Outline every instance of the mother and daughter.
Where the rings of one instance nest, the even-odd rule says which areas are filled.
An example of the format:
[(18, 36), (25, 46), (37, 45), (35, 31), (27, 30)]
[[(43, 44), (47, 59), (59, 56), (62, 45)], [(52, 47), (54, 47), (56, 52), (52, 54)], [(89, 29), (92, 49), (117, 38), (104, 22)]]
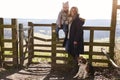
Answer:
[(83, 37), (83, 31), (82, 27), (85, 22), (85, 20), (81, 18), (80, 17), (79, 13), (78, 12), (78, 8), (76, 7), (71, 7), (70, 12), (69, 9), (69, 4), (70, 3), (67, 2), (63, 3), (63, 8), (59, 13), (56, 23), (57, 26), (56, 29), (57, 40), (59, 40), (59, 30), (62, 29), (63, 29), (63, 30), (65, 34), (65, 38), (63, 44), (63, 45), (65, 48), (65, 49), (73, 58), (74, 59), (76, 60), (79, 56), (79, 54), (83, 54), (84, 52)]

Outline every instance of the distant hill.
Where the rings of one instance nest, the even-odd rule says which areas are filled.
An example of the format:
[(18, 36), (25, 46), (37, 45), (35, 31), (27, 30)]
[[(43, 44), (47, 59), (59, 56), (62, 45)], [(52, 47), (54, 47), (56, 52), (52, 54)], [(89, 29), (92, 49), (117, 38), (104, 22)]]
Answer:
[[(28, 22), (30, 22), (42, 24), (49, 24), (54, 23), (57, 21), (54, 19), (17, 19), (19, 25), (21, 22), (24, 26), (28, 26)], [(95, 20), (86, 20), (84, 26), (90, 26), (94, 27), (95, 26), (110, 27), (111, 21), (112, 20), (106, 20), (102, 19), (98, 20), (97, 19)], [(49, 28), (42, 26), (44, 27), (35, 27), (34, 29), (35, 33), (37, 33), (51, 36), (51, 30), (50, 26)], [(108, 38), (110, 34), (108, 33), (110, 32), (100, 31), (96, 31), (94, 35), (94, 38), (97, 39)], [(116, 37), (120, 37), (120, 25), (117, 25), (116, 30)], [(89, 39), (89, 31), (84, 31), (84, 39), (87, 40)], [(10, 24), (11, 20), (9, 19), (4, 19), (4, 24)], [(8, 31), (5, 31), (8, 33), (4, 35), (7, 37), (11, 35), (11, 33), (10, 35)], [(64, 35), (62, 31), (59, 32), (62, 33), (61, 37), (64, 37)]]

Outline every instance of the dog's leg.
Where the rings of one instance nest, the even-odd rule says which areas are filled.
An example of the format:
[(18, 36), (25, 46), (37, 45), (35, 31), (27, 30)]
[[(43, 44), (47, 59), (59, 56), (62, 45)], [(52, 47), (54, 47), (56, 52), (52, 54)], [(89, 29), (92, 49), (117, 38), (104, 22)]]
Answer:
[(88, 75), (87, 71), (85, 71), (83, 77), (84, 80)]
[(76, 78), (79, 74), (79, 70), (77, 73), (73, 78)]
[(73, 78), (76, 78), (78, 75), (79, 77), (79, 75), (81, 71), (81, 67), (79, 65), (79, 69), (77, 73)]

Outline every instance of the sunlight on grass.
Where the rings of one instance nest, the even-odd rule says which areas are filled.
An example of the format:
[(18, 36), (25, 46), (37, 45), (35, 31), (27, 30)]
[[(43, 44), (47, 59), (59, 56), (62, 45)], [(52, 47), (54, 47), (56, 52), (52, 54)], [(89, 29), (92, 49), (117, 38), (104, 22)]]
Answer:
[(101, 52), (101, 48), (104, 48), (108, 53), (109, 51), (109, 47), (105, 46), (93, 46), (93, 51), (96, 52)]
[(80, 54), (81, 57), (82, 55), (85, 59), (89, 59), (89, 55), (84, 55)]
[(12, 48), (12, 43), (10, 42), (5, 42), (4, 45), (5, 48)]
[(67, 63), (63, 60), (56, 60), (56, 63), (59, 64), (64, 64)]
[(13, 61), (13, 58), (4, 58), (4, 61)]
[(13, 51), (4, 51), (4, 55), (13, 55)]
[(101, 60), (106, 59), (108, 58), (106, 56), (98, 55), (94, 55), (93, 54), (92, 59), (103, 59)]
[(45, 62), (51, 62), (51, 58), (42, 58), (34, 57), (33, 59), (32, 57), (32, 62), (40, 62), (38, 63)]
[(57, 52), (56, 57), (68, 57), (68, 54), (64, 53), (58, 53)]
[(92, 62), (93, 66), (99, 67), (97, 66), (102, 67), (108, 67), (108, 63), (104, 63), (96, 62)]
[(89, 46), (84, 46), (84, 51), (89, 51)]
[(34, 55), (45, 56), (51, 56), (53, 54), (46, 52), (34, 52)]

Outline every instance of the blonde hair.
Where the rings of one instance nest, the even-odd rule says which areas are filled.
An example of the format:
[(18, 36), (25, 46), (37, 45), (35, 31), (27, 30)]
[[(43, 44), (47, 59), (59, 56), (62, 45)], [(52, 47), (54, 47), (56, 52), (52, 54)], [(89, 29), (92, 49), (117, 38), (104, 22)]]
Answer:
[(73, 9), (75, 10), (75, 14), (78, 14), (78, 8), (76, 7), (72, 7), (70, 10), (70, 15)]

